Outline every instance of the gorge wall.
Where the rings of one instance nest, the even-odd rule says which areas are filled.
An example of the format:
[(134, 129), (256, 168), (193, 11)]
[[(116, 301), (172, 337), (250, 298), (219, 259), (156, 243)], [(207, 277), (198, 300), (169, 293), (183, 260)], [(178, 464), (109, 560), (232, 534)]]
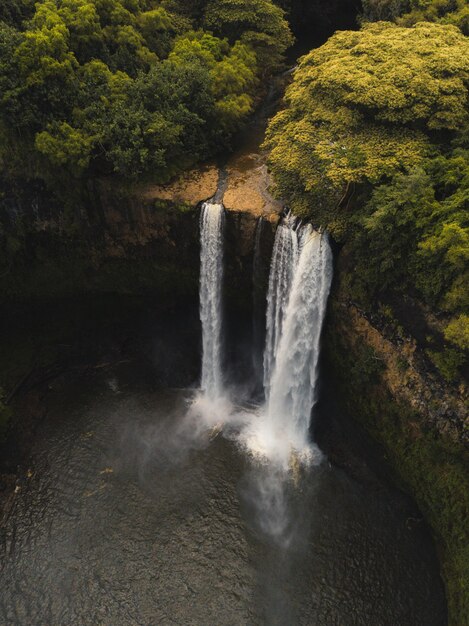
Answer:
[(0, 277), (2, 297), (6, 300), (73, 296), (79, 293), (110, 293), (158, 296), (167, 307), (180, 297), (196, 298), (198, 289), (199, 255), (198, 217), (200, 204), (215, 195), (219, 187), (227, 210), (226, 229), (226, 266), (228, 291), (240, 301), (249, 302), (252, 277), (252, 255), (257, 219), (262, 215), (272, 227), (264, 230), (263, 238), (267, 256), (273, 241), (273, 228), (283, 206), (269, 195), (267, 168), (257, 155), (247, 155), (235, 160), (223, 173), (213, 164), (187, 172), (171, 184), (163, 186), (149, 184), (128, 188), (120, 187), (105, 180), (98, 181), (88, 192), (88, 205), (76, 210), (72, 219), (66, 208), (49, 206), (46, 199), (39, 193), (7, 199), (4, 203), (7, 209), (2, 233), (6, 247), (15, 251)]
[(464, 591), (469, 575), (469, 557), (465, 528), (469, 506), (469, 484), (467, 472), (468, 419), (467, 414), (468, 389), (465, 384), (449, 385), (428, 362), (415, 337), (401, 328), (397, 334), (394, 326), (376, 310), (361, 311), (345, 294), (343, 284), (349, 271), (343, 257), (339, 256), (334, 287), (331, 295), (329, 317), (324, 340), (325, 368), (349, 415), (368, 432), (379, 445), (381, 457), (392, 469), (394, 479), (415, 498), (426, 520), (431, 526), (439, 551), (449, 608), (449, 625), (467, 625), (467, 595)]
[[(66, 212), (59, 212), (53, 220), (39, 202), (32, 202), (23, 212), (11, 209), (10, 238), (24, 241), (23, 258), (0, 278), (4, 299), (16, 299), (18, 284), (25, 298), (45, 298), (98, 293), (154, 296), (162, 309), (170, 310), (182, 301), (190, 300), (196, 306), (199, 274), (199, 205), (217, 194), (222, 195), (226, 210), (225, 237), (226, 297), (237, 309), (250, 312), (252, 305), (252, 275), (256, 225), (261, 215), (269, 227), (263, 229), (261, 248), (268, 269), (275, 227), (283, 205), (269, 195), (270, 178), (262, 158), (259, 154), (242, 154), (231, 161), (224, 170), (210, 164), (186, 174), (170, 185), (162, 186), (147, 184), (131, 189), (120, 189), (102, 181), (92, 190), (93, 210), (82, 210), (80, 230), (65, 229)], [(327, 373), (333, 378), (348, 411), (382, 447), (383, 457), (392, 467), (403, 488), (411, 492), (433, 529), (440, 552), (453, 626), (462, 626), (465, 599), (459, 592), (468, 577), (469, 557), (462, 530), (466, 519), (468, 492), (465, 447), (468, 443), (467, 388), (450, 386), (426, 366), (414, 337), (410, 335), (396, 336), (376, 311), (362, 311), (344, 297), (341, 284), (350, 270), (339, 253), (324, 342)]]

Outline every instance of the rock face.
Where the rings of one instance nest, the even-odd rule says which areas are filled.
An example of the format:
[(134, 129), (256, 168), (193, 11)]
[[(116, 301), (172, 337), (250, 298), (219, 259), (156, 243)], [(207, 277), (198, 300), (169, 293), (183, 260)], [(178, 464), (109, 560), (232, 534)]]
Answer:
[[(269, 194), (270, 179), (262, 156), (254, 153), (234, 158), (223, 172), (213, 164), (204, 165), (185, 173), (167, 185), (144, 184), (133, 187), (120, 186), (114, 181), (100, 180), (89, 189), (87, 206), (75, 207), (75, 225), (68, 231), (66, 214), (62, 207), (53, 206), (43, 197), (39, 203), (31, 201), (17, 202), (12, 213), (14, 219), (19, 213), (27, 231), (28, 267), (19, 265), (18, 271), (8, 271), (0, 276), (0, 288), (5, 298), (53, 297), (68, 296), (82, 292), (106, 292), (140, 294), (153, 294), (164, 299), (175, 294), (197, 296), (199, 274), (199, 205), (215, 196), (226, 204), (226, 270), (228, 293), (248, 303), (252, 287), (252, 264), (257, 220), (262, 216), (270, 227), (263, 229), (263, 248), (269, 255), (274, 225), (283, 206)], [(9, 227), (12, 238), (18, 236), (12, 219)]]
[(262, 250), (266, 257), (270, 255), (275, 227), (283, 207), (282, 203), (274, 199), (269, 191), (271, 182), (263, 156), (257, 153), (239, 155), (230, 160), (226, 170), (220, 170), (213, 165), (207, 165), (184, 174), (171, 183), (163, 186), (145, 185), (120, 196), (113, 187), (101, 184), (98, 195), (105, 243), (98, 251), (98, 256), (103, 255), (107, 258), (131, 259), (137, 257), (194, 270), (194, 274), (198, 271), (199, 255), (198, 207), (201, 203), (216, 196), (225, 205), (225, 261), (227, 297), (235, 299), (238, 305), (251, 306), (252, 276), (252, 265), (257, 221), (261, 216), (267, 225), (262, 232)]
[(444, 383), (437, 374), (429, 369), (414, 337), (394, 337), (380, 320), (378, 314), (363, 311), (348, 300), (341, 290), (341, 282), (349, 269), (341, 267), (341, 261), (330, 302), (329, 318), (326, 328), (324, 346), (328, 371), (350, 416), (360, 423), (381, 446), (383, 456), (390, 465), (399, 483), (412, 494), (432, 529), (441, 558), (442, 574), (446, 587), (448, 601), (450, 626), (467, 624), (467, 593), (465, 583), (469, 576), (469, 543), (467, 539), (467, 520), (469, 516), (469, 504), (467, 388), (463, 386), (457, 388)]
[(443, 383), (439, 377), (427, 370), (417, 348), (415, 339), (408, 337), (397, 342), (387, 335), (384, 329), (372, 323), (365, 313), (352, 304), (346, 304), (346, 326), (343, 319), (339, 323), (337, 332), (349, 333), (352, 346), (358, 343), (369, 346), (374, 353), (374, 358), (378, 360), (382, 366), (382, 379), (391, 394), (397, 401), (408, 405), (415, 411), (421, 421), (420, 427), (433, 429), (440, 435), (458, 443), (469, 444), (469, 420), (466, 409), (468, 398), (467, 389), (463, 386), (456, 390)]
[(194, 207), (201, 202), (214, 196), (217, 190), (219, 177), (219, 169), (214, 165), (205, 165), (187, 172), (183, 174), (171, 183), (162, 186), (156, 185), (146, 185), (139, 190), (141, 197), (144, 201), (161, 200), (169, 201), (175, 204), (188, 204)]
[(229, 163), (227, 170), (227, 184), (223, 200), (227, 211), (246, 212), (258, 217), (262, 217), (267, 220), (276, 223), (283, 206), (281, 202), (273, 198), (270, 192), (272, 181), (266, 164), (261, 154), (252, 153), (238, 156)]

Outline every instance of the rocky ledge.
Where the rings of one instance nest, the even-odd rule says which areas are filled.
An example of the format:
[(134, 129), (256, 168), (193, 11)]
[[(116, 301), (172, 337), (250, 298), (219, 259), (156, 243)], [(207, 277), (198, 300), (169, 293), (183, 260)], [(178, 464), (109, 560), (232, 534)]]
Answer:
[(398, 401), (406, 404), (412, 408), (419, 417), (421, 426), (432, 429), (455, 442), (469, 445), (469, 418), (467, 414), (468, 391), (466, 385), (462, 384), (456, 388), (444, 383), (439, 376), (429, 371), (413, 337), (409, 336), (395, 340), (363, 311), (351, 303), (342, 303), (347, 312), (341, 323), (343, 333), (348, 332), (343, 326), (345, 318), (348, 329), (353, 329), (352, 342), (369, 346), (374, 353), (371, 357), (380, 363), (382, 378), (393, 397)]

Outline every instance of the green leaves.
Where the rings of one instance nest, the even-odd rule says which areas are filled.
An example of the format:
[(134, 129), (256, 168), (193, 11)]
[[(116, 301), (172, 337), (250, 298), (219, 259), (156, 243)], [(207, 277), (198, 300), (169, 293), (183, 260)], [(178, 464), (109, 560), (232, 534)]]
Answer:
[(35, 145), (39, 152), (47, 156), (54, 165), (65, 166), (71, 170), (73, 174), (80, 175), (88, 165), (91, 155), (91, 151), (93, 144), (93, 138), (85, 134), (81, 131), (72, 127), (67, 122), (49, 124), (48, 130), (38, 133), (35, 139)]
[(264, 74), (268, 74), (281, 64), (285, 50), (293, 43), (293, 37), (284, 16), (284, 12), (270, 0), (209, 0), (204, 15), (204, 27), (223, 37), (227, 37), (231, 43), (239, 39), (256, 53), (260, 68)]
[(446, 340), (464, 350), (469, 350), (469, 315), (465, 314), (461, 314), (452, 320), (445, 329), (444, 334)]
[[(326, 195), (338, 202), (350, 183), (378, 183), (423, 162), (430, 155), (433, 130), (455, 133), (468, 122), (467, 98), (469, 78), (469, 41), (454, 28), (431, 24), (421, 24), (409, 29), (382, 22), (368, 25), (359, 32), (337, 32), (325, 45), (302, 58), (293, 83), (286, 93), (287, 108), (273, 119), (268, 130), (266, 144), (271, 150), (271, 163), (282, 191), (288, 175), (300, 182), (310, 202), (319, 201)], [(296, 200), (298, 209), (305, 204)]]
[[(255, 5), (245, 0), (223, 0), (219, 2), (166, 0), (160, 3), (153, 0), (39, 0), (33, 8), (32, 0), (9, 0), (3, 12), (19, 25), (21, 16), (31, 16), (21, 31), (0, 22), (0, 131), (5, 138), (3, 153), (17, 151), (14, 161), (17, 168), (25, 150), (35, 162), (35, 175), (59, 182), (60, 174), (76, 177), (115, 173), (131, 178), (151, 173), (158, 180), (222, 148), (251, 112), (260, 76), (276, 67), (291, 37), (282, 11), (269, 0), (256, 0)], [(198, 20), (216, 31), (192, 30), (189, 19)], [(34, 174), (29, 166), (27, 175)]]
[(425, 21), (457, 26), (466, 36), (469, 35), (469, 6), (466, 0), (411, 0), (410, 5), (411, 11), (403, 15), (397, 22), (403, 25), (409, 26), (419, 22)]
[[(288, 175), (298, 179), (308, 196), (308, 202), (322, 202), (325, 196), (338, 202), (348, 184), (369, 182), (375, 184), (402, 171), (408, 170), (424, 160), (430, 151), (429, 139), (433, 130), (449, 132), (456, 131), (467, 123), (467, 84), (469, 80), (469, 42), (454, 28), (422, 23), (412, 29), (398, 28), (390, 23), (370, 24), (360, 32), (338, 32), (324, 45), (303, 58), (286, 96), (287, 108), (272, 120), (268, 130), (266, 144), (271, 150), (271, 163), (282, 190)], [(302, 210), (306, 201), (295, 198), (292, 208)]]
[(463, 361), (469, 300), (469, 152), (464, 148), (467, 144), (469, 68), (469, 41), (455, 27), (421, 22), (411, 29), (380, 22), (365, 26), (360, 32), (337, 32), (326, 44), (304, 57), (286, 94), (286, 107), (269, 124), (266, 143), (277, 187), (293, 210), (328, 228), (339, 239), (347, 241), (348, 261), (353, 269), (350, 278), (353, 297), (371, 300), (395, 293), (411, 293), (426, 304), (444, 313), (447, 325), (446, 338), (454, 347), (447, 349), (440, 367), (454, 373)]

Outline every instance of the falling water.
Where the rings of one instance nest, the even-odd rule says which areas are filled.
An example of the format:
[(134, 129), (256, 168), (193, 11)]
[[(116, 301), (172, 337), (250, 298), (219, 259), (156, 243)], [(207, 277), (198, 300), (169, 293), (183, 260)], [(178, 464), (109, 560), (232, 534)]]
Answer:
[(273, 248), (268, 291), (266, 325), (266, 341), (264, 355), (264, 388), (267, 401), (270, 394), (270, 384), (275, 365), (276, 356), (281, 335), (288, 302), (288, 298), (294, 274), (298, 261), (298, 235), (296, 231), (297, 220), (288, 213), (282, 220), (277, 229)]
[[(277, 229), (271, 263), (267, 304), (267, 332), (264, 359), (265, 406), (258, 415), (244, 415), (240, 437), (250, 448), (277, 462), (284, 468), (291, 466), (293, 453), (297, 460), (313, 450), (309, 443), (309, 427), (311, 412), (316, 400), (320, 338), (332, 276), (332, 255), (327, 235), (318, 233), (308, 224), (302, 226), (294, 216), (285, 215)], [(238, 419), (226, 406), (223, 410), (225, 416), (221, 417), (220, 403), (225, 397), (221, 369), (222, 322), (221, 299), (223, 256), (223, 204), (204, 203), (201, 215), (201, 250), (200, 313), (203, 339), (202, 382), (203, 399), (209, 403), (210, 417), (206, 422), (229, 423), (234, 427)]]
[(309, 224), (299, 229), (298, 240), (300, 253), (298, 264), (295, 270), (287, 307), (270, 382), (270, 391), (266, 414), (276, 435), (289, 441), (292, 448), (300, 452), (308, 446), (308, 433), (311, 410), (316, 401), (316, 393), (320, 342), (320, 338), (332, 277), (332, 254), (326, 235), (314, 231)]
[(258, 453), (286, 469), (302, 459), (310, 458), (314, 449), (309, 442), (309, 428), (311, 412), (316, 400), (320, 338), (332, 276), (332, 255), (327, 235), (318, 233), (308, 224), (302, 226), (290, 215), (283, 219), (277, 230), (271, 264), (269, 283), (267, 315), (267, 334), (264, 358), (265, 405), (256, 419), (252, 420), (243, 434), (243, 440), (254, 453)]
[(223, 205), (206, 202), (202, 207), (200, 221), (201, 253), (200, 280), (200, 317), (202, 325), (202, 369), (201, 386), (204, 393), (209, 399), (214, 400), (221, 396), (222, 386), (221, 359), (222, 337), (222, 311), (221, 298), (223, 270), (223, 222), (224, 210)]

